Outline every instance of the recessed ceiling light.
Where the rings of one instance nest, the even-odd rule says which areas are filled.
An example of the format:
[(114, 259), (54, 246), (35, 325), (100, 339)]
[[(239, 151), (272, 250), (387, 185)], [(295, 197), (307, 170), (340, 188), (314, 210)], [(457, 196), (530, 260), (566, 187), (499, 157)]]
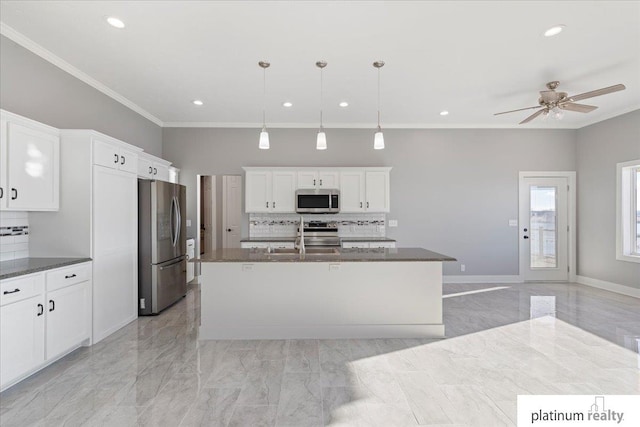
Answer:
[(439, 114), (442, 116), (446, 116), (450, 113), (448, 111), (444, 110), (445, 111), (441, 111)]
[(293, 104), (291, 102), (287, 101), (285, 103), (284, 101), (282, 105), (284, 105), (282, 106), (288, 108), (293, 106)]
[(554, 36), (562, 32), (565, 27), (565, 25), (561, 24), (553, 27), (552, 27), (545, 31), (544, 36), (549, 37)]
[(192, 103), (197, 106), (202, 106), (204, 104), (203, 101), (199, 100), (193, 100)]
[(343, 108), (347, 107), (349, 105), (348, 102), (344, 101), (343, 101), (339, 103), (339, 106)]
[(121, 29), (125, 27), (125, 25), (123, 21), (115, 17), (108, 17), (107, 20), (108, 23), (112, 26), (116, 28)]

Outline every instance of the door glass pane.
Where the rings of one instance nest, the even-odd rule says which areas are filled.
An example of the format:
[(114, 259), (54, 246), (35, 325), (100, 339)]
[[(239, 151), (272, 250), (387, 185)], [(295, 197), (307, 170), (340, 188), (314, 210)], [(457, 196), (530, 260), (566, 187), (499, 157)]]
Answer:
[(557, 268), (557, 230), (556, 203), (557, 187), (547, 186), (530, 186), (530, 230), (529, 235), (530, 239), (530, 268)]

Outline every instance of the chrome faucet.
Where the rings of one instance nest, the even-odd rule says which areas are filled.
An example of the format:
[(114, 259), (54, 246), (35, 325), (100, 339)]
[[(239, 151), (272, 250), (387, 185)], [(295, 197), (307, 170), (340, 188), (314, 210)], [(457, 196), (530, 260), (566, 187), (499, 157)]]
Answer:
[(306, 250), (305, 248), (304, 239), (304, 224), (303, 217), (301, 214), (300, 218), (300, 222), (299, 225), (298, 234), (294, 247), (298, 250), (300, 254), (304, 254)]

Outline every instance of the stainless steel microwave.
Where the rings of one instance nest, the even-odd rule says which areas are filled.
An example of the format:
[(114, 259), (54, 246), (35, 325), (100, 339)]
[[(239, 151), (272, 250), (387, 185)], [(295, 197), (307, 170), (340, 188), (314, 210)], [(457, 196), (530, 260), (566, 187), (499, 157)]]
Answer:
[(309, 190), (306, 190), (297, 190), (295, 194), (296, 200), (296, 204), (295, 208), (297, 213), (339, 213), (339, 198), (340, 200), (339, 190), (335, 189)]

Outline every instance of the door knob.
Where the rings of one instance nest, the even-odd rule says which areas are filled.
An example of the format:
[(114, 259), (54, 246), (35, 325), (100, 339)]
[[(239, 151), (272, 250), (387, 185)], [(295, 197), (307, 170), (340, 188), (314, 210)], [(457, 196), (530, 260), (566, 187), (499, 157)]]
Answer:
[(523, 236), (524, 239), (528, 239), (529, 237), (525, 235), (526, 236)]
[(233, 230), (229, 228), (229, 229), (226, 230), (229, 232), (231, 232)]

